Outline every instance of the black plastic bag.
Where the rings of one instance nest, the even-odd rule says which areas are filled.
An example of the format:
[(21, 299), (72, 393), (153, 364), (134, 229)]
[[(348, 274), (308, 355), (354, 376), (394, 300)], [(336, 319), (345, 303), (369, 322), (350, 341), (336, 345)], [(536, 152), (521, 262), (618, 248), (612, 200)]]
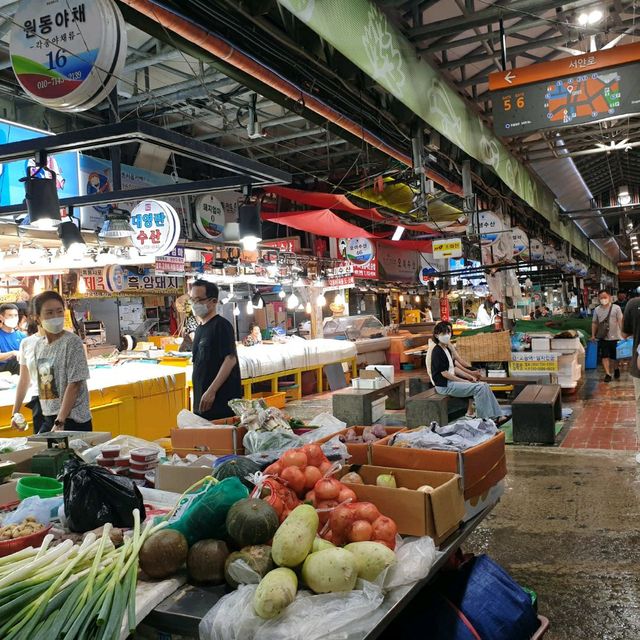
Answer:
[(142, 495), (137, 485), (130, 479), (113, 474), (107, 469), (100, 466), (85, 464), (76, 459), (68, 461), (64, 468), (62, 481), (64, 486), (64, 507), (69, 529), (77, 533), (83, 533), (110, 523), (115, 527), (130, 528), (134, 526), (133, 510), (137, 508), (140, 512), (140, 520), (143, 521), (146, 517)]

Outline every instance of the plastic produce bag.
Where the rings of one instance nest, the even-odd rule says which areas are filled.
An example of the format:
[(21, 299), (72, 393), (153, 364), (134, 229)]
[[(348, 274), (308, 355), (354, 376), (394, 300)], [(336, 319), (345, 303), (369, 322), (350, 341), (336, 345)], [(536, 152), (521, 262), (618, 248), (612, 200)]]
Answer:
[(109, 522), (115, 527), (130, 528), (134, 525), (133, 510), (139, 509), (141, 522), (146, 516), (142, 496), (137, 486), (131, 479), (114, 475), (106, 468), (82, 463), (76, 459), (68, 461), (63, 470), (63, 480), (64, 509), (69, 529), (74, 532), (81, 533), (95, 529)]
[(48, 525), (52, 519), (57, 519), (59, 509), (63, 502), (63, 498), (61, 496), (43, 499), (38, 496), (32, 496), (23, 500), (15, 511), (8, 514), (3, 520), (2, 524), (7, 525), (20, 523), (29, 516), (33, 517), (40, 523), (44, 525)]
[(191, 493), (185, 493), (180, 499), (173, 512), (168, 517), (169, 527), (182, 533), (190, 546), (199, 540), (208, 539), (223, 539), (227, 537), (225, 524), (228, 511), (235, 502), (248, 497), (248, 490), (237, 477), (230, 477), (218, 482), (210, 478), (205, 479), (200, 489)]
[(199, 627), (200, 640), (304, 640), (345, 639), (352, 633), (368, 627), (370, 615), (383, 603), (383, 591), (369, 583), (361, 583), (362, 589), (342, 593), (315, 595), (307, 591), (298, 592), (296, 599), (277, 619), (265, 620), (256, 615), (253, 608), (253, 599), (257, 585), (241, 585), (237, 590), (221, 598), (202, 620)]
[(348, 426), (346, 423), (341, 421), (337, 418), (331, 414), (326, 412), (318, 415), (310, 421), (309, 426), (322, 427), (326, 427), (334, 430), (331, 432), (336, 432), (344, 429)]
[(402, 544), (396, 547), (396, 563), (390, 567), (384, 579), (384, 589), (389, 590), (401, 586), (412, 584), (426, 577), (437, 559), (437, 552), (432, 538), (424, 536), (417, 538), (404, 538)]
[(212, 427), (211, 422), (199, 416), (192, 412), (185, 409), (183, 409), (178, 413), (177, 420), (177, 428), (189, 428)]
[(150, 448), (158, 451), (160, 458), (165, 457), (166, 453), (164, 449), (155, 443), (142, 439), (126, 435), (120, 435), (108, 441), (79, 453), (80, 457), (87, 463), (94, 463), (104, 447), (116, 445), (121, 447), (120, 455), (125, 456), (129, 454), (132, 449), (139, 448)]
[(272, 451), (285, 451), (292, 448), (297, 448), (303, 444), (302, 439), (290, 431), (248, 431), (243, 439), (243, 445), (247, 454)]

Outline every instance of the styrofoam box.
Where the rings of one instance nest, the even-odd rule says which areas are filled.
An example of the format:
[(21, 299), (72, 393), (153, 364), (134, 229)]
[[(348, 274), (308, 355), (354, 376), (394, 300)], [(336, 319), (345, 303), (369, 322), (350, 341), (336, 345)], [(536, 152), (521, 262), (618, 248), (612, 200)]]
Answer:
[(376, 390), (389, 385), (383, 378), (377, 377), (379, 378), (368, 379), (358, 378), (352, 379), (352, 388), (359, 389)]
[(551, 340), (551, 346), (552, 350), (575, 350), (579, 349), (580, 343), (580, 339), (577, 337), (573, 338), (557, 338)]
[(379, 422), (377, 421), (381, 420), (385, 413), (386, 403), (388, 396), (384, 396), (376, 400), (371, 403), (372, 411), (372, 423)]
[(379, 364), (381, 365), (367, 365), (366, 370), (370, 370), (376, 371), (390, 384), (394, 383), (394, 365)]
[(550, 351), (550, 338), (546, 337), (531, 337), (531, 351)]

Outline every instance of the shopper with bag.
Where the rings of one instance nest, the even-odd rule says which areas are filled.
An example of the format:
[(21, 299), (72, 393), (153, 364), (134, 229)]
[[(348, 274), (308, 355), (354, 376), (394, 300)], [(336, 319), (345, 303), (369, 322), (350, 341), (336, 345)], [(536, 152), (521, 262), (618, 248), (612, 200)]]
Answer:
[(609, 383), (612, 379), (611, 371), (613, 363), (615, 379), (620, 379), (620, 370), (617, 362), (616, 349), (618, 341), (622, 338), (623, 313), (620, 307), (612, 304), (611, 295), (603, 289), (599, 294), (600, 305), (594, 309), (592, 324), (592, 340), (598, 340), (599, 352), (605, 372), (604, 382)]
[[(64, 330), (65, 314), (64, 299), (56, 291), (47, 291), (38, 295), (34, 301), (35, 317), (44, 334), (35, 344), (33, 354), (37, 374), (38, 394), (44, 416), (42, 432), (55, 431), (92, 431), (92, 425), (87, 384), (89, 377), (89, 369), (82, 340), (75, 334)], [(14, 408), (17, 414), (21, 406), (26, 392), (30, 385), (31, 374), (27, 365), (20, 368), (20, 381), (17, 389), (22, 389), (22, 397), (17, 397)], [(14, 428), (19, 427), (11, 422)]]

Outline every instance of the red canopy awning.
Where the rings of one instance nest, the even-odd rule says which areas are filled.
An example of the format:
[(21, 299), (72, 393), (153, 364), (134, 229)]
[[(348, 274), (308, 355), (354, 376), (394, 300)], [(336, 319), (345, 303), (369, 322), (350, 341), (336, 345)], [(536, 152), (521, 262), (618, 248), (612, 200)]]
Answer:
[(423, 253), (432, 253), (432, 240), (401, 240), (397, 241), (381, 239), (377, 243), (382, 246), (391, 247), (408, 251), (417, 251)]
[(427, 224), (406, 224), (394, 217), (386, 217), (375, 208), (361, 208), (354, 204), (345, 195), (307, 191), (281, 186), (271, 186), (264, 189), (269, 192), (291, 201), (310, 206), (320, 207), (324, 209), (334, 209), (347, 212), (365, 219), (390, 225), (400, 224), (412, 231), (434, 234), (435, 228)]
[(262, 220), (284, 225), (288, 227), (326, 237), (341, 238), (380, 238), (374, 234), (370, 233), (359, 227), (345, 221), (328, 209), (317, 210), (300, 212), (300, 211), (277, 213), (261, 213)]
[(389, 221), (389, 225), (394, 223), (390, 220), (379, 212), (376, 208), (362, 208), (354, 204), (345, 195), (306, 191), (280, 186), (273, 186), (265, 188), (266, 191), (295, 202), (325, 209), (335, 209), (351, 213), (360, 217), (379, 222)]

